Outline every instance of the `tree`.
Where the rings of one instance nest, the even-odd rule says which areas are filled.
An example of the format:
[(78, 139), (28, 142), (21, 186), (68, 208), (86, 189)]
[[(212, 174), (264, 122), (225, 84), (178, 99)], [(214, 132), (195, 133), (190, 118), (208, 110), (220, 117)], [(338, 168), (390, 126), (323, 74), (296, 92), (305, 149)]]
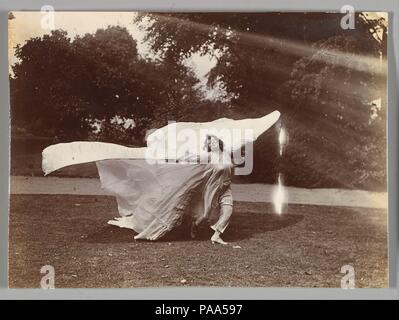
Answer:
[(294, 62), (304, 56), (312, 55), (316, 49), (311, 46), (315, 42), (343, 34), (363, 38), (372, 36), (369, 29), (378, 25), (377, 21), (366, 20), (361, 13), (356, 13), (356, 28), (352, 30), (343, 30), (340, 26), (341, 13), (276, 13), (143, 13), (138, 15), (135, 21), (141, 23), (142, 27), (147, 33), (145, 40), (151, 44), (153, 50), (165, 59), (173, 61), (180, 61), (197, 52), (214, 55), (218, 58), (216, 66), (210, 71), (209, 82), (210, 87), (217, 82), (222, 82), (225, 89), (234, 98), (233, 103), (239, 107), (244, 102), (259, 96), (266, 100), (276, 100), (276, 90), (290, 77), (291, 67)]
[[(168, 120), (179, 120), (186, 109), (193, 108), (199, 103), (201, 97), (196, 86), (198, 82), (191, 70), (182, 65), (143, 59), (138, 55), (136, 42), (124, 27), (109, 27), (105, 29), (99, 29), (95, 33), (76, 37), (73, 41), (68, 37), (66, 32), (58, 30), (42, 37), (28, 40), (26, 44), (17, 47), (16, 54), (20, 61), (13, 68), (14, 74), (11, 78), (12, 114), (12, 123), (28, 127), (36, 134), (52, 134), (63, 135), (69, 139), (86, 139), (91, 129), (91, 123), (98, 120), (104, 121), (103, 132), (113, 128), (111, 122), (115, 116), (133, 119), (135, 126), (128, 131), (137, 140), (143, 139), (146, 130), (166, 124)], [(102, 132), (102, 138), (113, 140), (115, 135)]]
[(74, 54), (70, 39), (65, 31), (56, 30), (49, 35), (45, 35), (41, 38), (33, 38), (29, 40), (22, 46), (18, 45), (16, 49), (16, 56), (21, 61), (13, 66), (13, 75), (11, 79), (11, 110), (12, 124), (17, 124), (28, 128), (35, 134), (51, 134), (58, 130), (65, 130), (69, 134), (79, 134), (86, 129), (84, 108), (86, 103), (73, 93), (73, 80), (77, 71), (75, 67)]
[[(362, 41), (358, 38), (340, 35), (316, 42), (313, 46), (315, 50), (314, 54), (301, 58), (294, 64), (290, 79), (280, 89), (280, 93), (286, 104), (293, 106), (292, 112), (295, 116), (295, 122), (290, 121), (291, 131), (305, 133), (312, 127), (311, 144), (307, 143), (307, 137), (299, 135), (293, 137), (294, 147), (297, 151), (301, 150), (308, 154), (322, 158), (325, 166), (311, 164), (314, 173), (327, 175), (326, 169), (328, 161), (335, 161), (334, 168), (341, 167), (351, 172), (352, 178), (346, 182), (346, 186), (354, 187), (365, 186), (379, 186), (383, 187), (386, 183), (386, 132), (385, 128), (386, 118), (386, 106), (383, 101), (386, 94), (383, 90), (386, 80), (386, 64), (379, 60), (380, 44), (368, 37)], [(341, 181), (346, 178), (339, 174), (330, 172), (330, 176), (333, 184), (335, 179)], [(381, 105), (377, 107), (372, 101), (381, 100)]]
[[(272, 131), (255, 143), (255, 168), (250, 180), (274, 183), (278, 172), (285, 174), (285, 182), (290, 185), (309, 187), (343, 187), (386, 188), (384, 154), (386, 74), (386, 23), (380, 19), (369, 19), (362, 13), (355, 13), (355, 29), (344, 30), (339, 26), (343, 14), (337, 13), (195, 13), (141, 14), (136, 19), (147, 32), (147, 40), (158, 54), (165, 59), (180, 62), (195, 53), (214, 55), (218, 59), (215, 67), (210, 71), (208, 84), (222, 83), (231, 100), (230, 114), (237, 118), (263, 115), (277, 108), (283, 113), (282, 124), (288, 131), (290, 142), (283, 157), (279, 157), (275, 146), (276, 137), (270, 138), (277, 132)], [(372, 117), (375, 108), (370, 101), (382, 96), (382, 107), (377, 117)], [(376, 31), (382, 29), (381, 42), (376, 37)], [(381, 67), (377, 67), (382, 56)]]

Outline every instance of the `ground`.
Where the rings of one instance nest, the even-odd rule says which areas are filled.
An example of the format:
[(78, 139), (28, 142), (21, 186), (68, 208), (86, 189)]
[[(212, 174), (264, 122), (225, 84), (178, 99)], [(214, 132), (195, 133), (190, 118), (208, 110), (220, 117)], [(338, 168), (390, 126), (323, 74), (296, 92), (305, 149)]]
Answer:
[(133, 231), (105, 224), (107, 220), (118, 215), (115, 198), (106, 196), (58, 195), (19, 195), (11, 194), (10, 206), (9, 287), (40, 287), (40, 268), (44, 265), (52, 265), (55, 269), (55, 286), (88, 288), (109, 287), (208, 286), (312, 287), (340, 287), (342, 275), (340, 271), (343, 265), (352, 265), (355, 270), (355, 287), (388, 287), (387, 232), (387, 214), (385, 209), (379, 209), (302, 205), (289, 205), (287, 211), (281, 216), (274, 214), (270, 204), (263, 203), (235, 202), (233, 218), (224, 238), (232, 244), (228, 246), (213, 244), (208, 240), (211, 233), (206, 225), (202, 226), (198, 240), (191, 240), (184, 225), (166, 238), (156, 242), (135, 241)]
[(206, 225), (202, 226), (198, 240), (189, 239), (187, 226), (183, 226), (165, 239), (155, 242), (135, 241), (133, 231), (107, 225), (106, 221), (118, 215), (115, 198), (100, 194), (99, 182), (94, 179), (86, 179), (79, 185), (76, 178), (72, 184), (66, 177), (98, 177), (97, 169), (94, 163), (68, 167), (53, 174), (63, 178), (53, 182), (50, 177), (42, 178), (41, 163), (41, 150), (52, 142), (47, 139), (20, 140), (16, 139), (12, 147), (10, 208), (9, 287), (40, 287), (40, 268), (44, 265), (55, 266), (55, 287), (78, 287), (83, 288), (116, 287), (204, 286), (315, 287), (340, 287), (342, 275), (340, 271), (343, 265), (352, 265), (355, 269), (355, 287), (388, 287), (387, 232), (387, 210), (382, 204), (386, 203), (386, 194), (378, 195), (355, 190), (309, 189), (287, 188), (290, 203), (285, 213), (280, 216), (274, 213), (271, 203), (271, 185), (232, 185), (235, 198), (233, 218), (224, 239), (231, 242), (230, 246), (213, 245), (209, 240), (211, 233)]

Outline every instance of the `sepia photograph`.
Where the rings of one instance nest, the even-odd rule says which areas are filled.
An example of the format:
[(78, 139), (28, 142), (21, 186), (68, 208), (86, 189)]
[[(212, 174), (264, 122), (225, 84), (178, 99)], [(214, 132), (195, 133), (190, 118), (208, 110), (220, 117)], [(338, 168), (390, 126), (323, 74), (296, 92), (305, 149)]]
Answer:
[(387, 125), (388, 63), (387, 54), (388, 14), (384, 12), (360, 12), (347, 5), (342, 11), (320, 12), (165, 12), (57, 11), (45, 5), (41, 11), (13, 11), (8, 14), (8, 58), (10, 106), (10, 164), (8, 280), (10, 288), (99, 288), (188, 287), (389, 288), (388, 269)]

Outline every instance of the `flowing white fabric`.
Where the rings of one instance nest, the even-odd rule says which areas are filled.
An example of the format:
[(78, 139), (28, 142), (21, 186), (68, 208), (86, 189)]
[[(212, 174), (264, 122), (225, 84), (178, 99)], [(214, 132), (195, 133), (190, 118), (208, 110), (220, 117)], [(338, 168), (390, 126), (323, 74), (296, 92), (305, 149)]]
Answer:
[(108, 223), (121, 227), (132, 229), (138, 233), (134, 239), (156, 240), (182, 223), (183, 215), (190, 215), (192, 219), (198, 222), (205, 220), (215, 222), (217, 218), (217, 208), (219, 195), (224, 191), (226, 181), (230, 181), (231, 170), (228, 166), (211, 163), (207, 164), (189, 163), (182, 164), (178, 163), (150, 164), (144, 160), (107, 160), (97, 162), (102, 185), (106, 191), (116, 196), (119, 212), (122, 218), (109, 221)]
[[(42, 151), (42, 167), (45, 175), (66, 166), (96, 161), (102, 188), (115, 195), (121, 217), (109, 222), (120, 227), (130, 228), (137, 232), (136, 239), (156, 240), (180, 224), (184, 215), (189, 214), (197, 223), (207, 218), (211, 223), (216, 221), (219, 196), (223, 194), (230, 186), (231, 178), (231, 165), (230, 152), (238, 149), (247, 143), (255, 140), (279, 119), (280, 113), (276, 111), (261, 118), (255, 119), (234, 120), (225, 118), (205, 123), (196, 123), (182, 122), (169, 125), (157, 130), (148, 136), (147, 147), (131, 148), (109, 143), (93, 142), (81, 142), (63, 143), (50, 146)], [(207, 134), (212, 134), (223, 140), (227, 152), (213, 151), (209, 153), (203, 149), (205, 138)], [(197, 155), (201, 158), (205, 153), (211, 161), (198, 164)]]
[(42, 153), (42, 169), (46, 176), (54, 171), (67, 166), (96, 161), (111, 159), (146, 159), (149, 161), (166, 159), (171, 160), (185, 158), (187, 154), (196, 155), (203, 151), (202, 149), (206, 135), (211, 133), (223, 140), (226, 150), (230, 150), (233, 152), (249, 142), (253, 142), (264, 132), (277, 122), (280, 116), (280, 112), (275, 111), (265, 116), (255, 119), (231, 120), (233, 119), (223, 118), (210, 122), (199, 123), (191, 122), (179, 122), (165, 126), (156, 130), (147, 137), (147, 147), (137, 148), (131, 148), (114, 144), (98, 142), (82, 142), (62, 143), (50, 146), (44, 149)]

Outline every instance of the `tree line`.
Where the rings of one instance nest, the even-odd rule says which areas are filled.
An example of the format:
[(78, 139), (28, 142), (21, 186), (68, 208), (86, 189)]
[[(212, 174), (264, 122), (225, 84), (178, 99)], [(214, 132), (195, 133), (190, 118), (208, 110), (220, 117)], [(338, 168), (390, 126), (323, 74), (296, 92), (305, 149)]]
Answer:
[[(19, 60), (13, 67), (13, 73), (10, 77), (12, 126), (22, 128), (36, 135), (56, 135), (68, 140), (92, 138), (93, 123), (101, 120), (101, 130), (95, 138), (103, 141), (143, 143), (146, 130), (164, 125), (168, 120), (183, 121), (208, 121), (221, 117), (242, 118), (260, 116), (278, 108), (282, 113), (282, 124), (287, 130), (290, 140), (283, 158), (279, 158), (272, 130), (255, 145), (255, 170), (249, 180), (275, 183), (277, 172), (284, 172), (287, 184), (307, 187), (330, 186), (382, 189), (386, 187), (385, 144), (386, 98), (386, 22), (382, 19), (368, 19), (364, 13), (356, 13), (355, 29), (343, 30), (340, 24), (341, 14), (331, 13), (141, 13), (134, 20), (146, 34), (145, 40), (156, 58), (142, 58), (138, 53), (136, 41), (125, 28), (112, 26), (70, 40), (66, 31), (56, 30), (48, 35), (31, 39), (16, 48), (16, 55)], [(213, 55), (217, 62), (208, 75), (208, 88), (220, 87), (225, 95), (218, 100), (207, 100), (200, 89), (199, 80), (185, 62), (192, 54)], [(125, 127), (112, 120), (116, 117), (134, 120), (134, 126)]]

